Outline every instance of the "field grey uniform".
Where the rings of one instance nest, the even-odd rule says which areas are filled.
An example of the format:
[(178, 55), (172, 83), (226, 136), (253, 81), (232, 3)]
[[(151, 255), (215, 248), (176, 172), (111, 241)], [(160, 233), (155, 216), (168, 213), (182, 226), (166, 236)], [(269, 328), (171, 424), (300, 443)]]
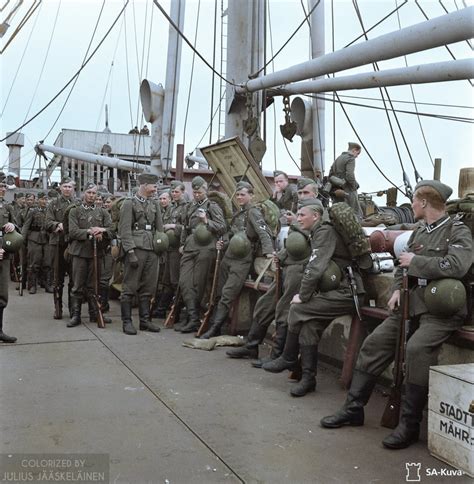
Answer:
[[(271, 231), (267, 225), (260, 209), (250, 204), (242, 207), (233, 217), (230, 229), (230, 237), (243, 232), (250, 242), (251, 248), (248, 254), (242, 258), (236, 257), (228, 247), (223, 258), (218, 277), (217, 294), (218, 301), (212, 318), (209, 330), (200, 337), (206, 339), (220, 334), (220, 329), (226, 320), (233, 302), (240, 293), (250, 271), (255, 255), (272, 255), (274, 248)], [(241, 183), (237, 185), (237, 190), (250, 187), (248, 183)]]
[[(119, 235), (124, 253), (124, 271), (123, 286), (121, 298), (121, 307), (124, 334), (136, 334), (136, 330), (133, 326), (131, 316), (133, 297), (137, 294), (139, 306), (140, 329), (158, 332), (159, 328), (151, 323), (150, 314), (150, 305), (151, 299), (155, 292), (158, 267), (158, 255), (154, 252), (153, 237), (155, 231), (163, 232), (163, 226), (161, 212), (159, 204), (156, 199), (140, 197), (137, 193), (134, 197), (124, 200), (121, 207), (118, 228)], [(140, 183), (156, 183), (158, 177), (148, 174), (140, 174), (139, 179)]]
[[(183, 252), (180, 265), (180, 271), (179, 284), (182, 298), (187, 309), (188, 322), (180, 331), (189, 332), (197, 330), (200, 324), (200, 307), (216, 255), (216, 245), (217, 239), (225, 234), (226, 224), (222, 210), (217, 203), (206, 198), (200, 202), (193, 201), (187, 205), (184, 215), (184, 225), (181, 236), (181, 246), (183, 246)], [(199, 209), (205, 210), (208, 218), (207, 229), (211, 234), (209, 243), (202, 245), (195, 239), (194, 232), (201, 223), (198, 213)], [(193, 182), (193, 189), (200, 189), (206, 182), (200, 177), (194, 177)]]

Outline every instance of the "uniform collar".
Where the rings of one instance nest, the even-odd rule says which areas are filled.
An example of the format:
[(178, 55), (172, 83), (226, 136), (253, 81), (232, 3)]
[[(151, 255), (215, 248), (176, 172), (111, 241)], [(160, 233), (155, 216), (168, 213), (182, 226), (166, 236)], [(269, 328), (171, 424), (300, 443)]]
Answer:
[(137, 194), (134, 195), (134, 196), (136, 200), (137, 200), (142, 203), (144, 203), (148, 200), (147, 199), (146, 197), (143, 197)]
[(446, 223), (450, 218), (447, 214), (431, 224), (425, 224), (425, 228), (428, 234), (434, 231)]
[(83, 203), (82, 202), (82, 207), (86, 210), (92, 210), (96, 208), (95, 204), (91, 205), (87, 205)]

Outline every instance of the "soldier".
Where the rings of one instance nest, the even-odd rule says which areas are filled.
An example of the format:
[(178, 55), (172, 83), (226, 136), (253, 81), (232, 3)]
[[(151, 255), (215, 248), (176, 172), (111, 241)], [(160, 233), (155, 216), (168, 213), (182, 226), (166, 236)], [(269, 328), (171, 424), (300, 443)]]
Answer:
[[(99, 291), (101, 307), (103, 313), (107, 313), (110, 309), (109, 302), (109, 287), (110, 281), (113, 275), (113, 267), (114, 261), (111, 252), (111, 243), (113, 239), (107, 240), (107, 245), (104, 250), (104, 254), (101, 261)], [(102, 194), (103, 200), (103, 207), (110, 215), (112, 205), (115, 199), (116, 198), (107, 192)], [(114, 224), (112, 224), (112, 230), (115, 234)]]
[(49, 261), (47, 256), (46, 249), (48, 246), (48, 235), (45, 228), (45, 223), (47, 200), (47, 195), (43, 192), (39, 192), (37, 196), (38, 201), (38, 205), (29, 210), (26, 220), (22, 228), (22, 234), (28, 246), (28, 288), (30, 294), (36, 294), (37, 290), (37, 284), (43, 275), (45, 283), (45, 290), (49, 293), (53, 293), (51, 268), (48, 264)]
[[(9, 336), (3, 332), (3, 314), (8, 302), (8, 294), (10, 267), (10, 261), (7, 252), (2, 248), (2, 244), (0, 244), (0, 342), (13, 343), (17, 341), (17, 337)], [(3, 181), (0, 181), (0, 217), (1, 235), (0, 239), (3, 239), (3, 234), (14, 232), (16, 220), (15, 220), (13, 207), (5, 202), (3, 199), (5, 193), (6, 185)]]
[(171, 182), (171, 193), (172, 201), (165, 212), (163, 216), (164, 229), (168, 236), (169, 240), (169, 247), (164, 256), (165, 260), (162, 284), (163, 290), (158, 296), (154, 317), (164, 318), (173, 298), (176, 293), (179, 281), (180, 265), (181, 255), (179, 252), (179, 243), (183, 227), (182, 223), (187, 204), (184, 196), (185, 192), (185, 187), (183, 182), (176, 180)]
[(315, 181), (309, 178), (302, 177), (298, 179), (296, 189), (297, 198), (294, 202), (291, 210), (286, 211), (285, 216), (287, 225), (293, 224), (297, 222), (297, 218), (296, 214), (298, 207), (298, 203), (302, 200), (310, 198), (318, 198), (318, 187)]
[[(301, 363), (303, 374), (300, 383), (294, 386), (290, 392), (292, 396), (299, 397), (315, 390), (316, 384), (317, 348), (321, 334), (334, 318), (351, 313), (354, 309), (354, 303), (349, 281), (341, 276), (351, 261), (352, 257), (342, 238), (331, 224), (322, 222), (322, 205), (311, 200), (302, 201), (298, 214), (298, 220), (302, 229), (310, 230), (311, 248), (312, 252), (304, 272), (299, 291), (292, 299), (288, 319), (288, 333), (282, 355), (277, 359), (263, 364), (263, 370), (278, 373), (286, 369), (294, 369), (297, 363), (299, 347), (301, 357)], [(359, 274), (355, 272), (359, 296), (363, 293), (363, 285)], [(326, 283), (332, 279), (340, 281), (337, 288)]]
[(275, 190), (271, 200), (283, 211), (283, 215), (285, 214), (284, 212), (292, 210), (296, 201), (296, 191), (295, 186), (289, 183), (288, 175), (284, 172), (279, 170), (274, 170), (274, 178)]
[(181, 329), (181, 333), (188, 333), (198, 330), (200, 323), (200, 307), (206, 287), (209, 274), (216, 256), (216, 240), (225, 233), (226, 224), (222, 210), (216, 202), (210, 201), (207, 197), (207, 184), (202, 177), (196, 176), (192, 181), (193, 196), (194, 201), (188, 204), (184, 216), (184, 227), (181, 234), (180, 252), (182, 253), (179, 282), (182, 298), (187, 309), (187, 322)]
[(14, 210), (15, 221), (19, 219), (20, 212), (25, 208), (26, 200), (24, 192), (17, 192), (14, 197), (14, 201), (11, 204)]
[[(90, 322), (97, 322), (98, 314), (95, 299), (95, 278), (100, 276), (94, 272), (94, 248), (93, 239), (98, 245), (98, 257), (103, 258), (103, 246), (113, 237), (110, 214), (103, 208), (95, 206), (97, 187), (94, 183), (88, 183), (85, 187), (82, 204), (71, 208), (69, 212), (69, 253), (72, 258), (72, 274), (73, 286), (71, 292), (72, 316), (66, 327), (74, 327), (81, 324), (81, 309), (84, 290), (87, 296)], [(104, 319), (106, 323), (111, 323), (110, 319)], [(97, 261), (97, 265), (99, 268), (101, 262)]]
[[(61, 181), (60, 188), (61, 195), (52, 199), (46, 210), (45, 225), (46, 229), (49, 233), (49, 243), (54, 253), (53, 264), (54, 301), (55, 305), (54, 319), (62, 319), (62, 308), (63, 290), (66, 273), (70, 273), (70, 264), (64, 259), (64, 253), (67, 246), (67, 242), (64, 235), (64, 220), (66, 209), (76, 201), (73, 196), (74, 186), (72, 179), (68, 177), (64, 177)], [(69, 299), (72, 282), (70, 279), (68, 286), (68, 299)], [(70, 315), (72, 315), (71, 310), (69, 306)], [(70, 300), (67, 305), (70, 306)]]
[(400, 255), (391, 297), (388, 302), (391, 315), (368, 336), (361, 347), (348, 396), (344, 405), (337, 413), (321, 419), (321, 426), (328, 428), (338, 428), (344, 425), (359, 426), (364, 424), (364, 407), (369, 399), (378, 377), (393, 360), (396, 346), (398, 329), (402, 315), (399, 310), (403, 268), (407, 268), (409, 279), (409, 302), (410, 332), (414, 331), (406, 346), (405, 364), (406, 368), (405, 394), (403, 398), (398, 426), (382, 443), (388, 449), (399, 449), (407, 447), (418, 440), (423, 411), (428, 397), (429, 366), (437, 364), (437, 358), (442, 345), (456, 329), (462, 326), (467, 312), (466, 301), (458, 307), (453, 307), (449, 315), (449, 298), (439, 293), (445, 314), (438, 314), (429, 307), (429, 298), (425, 290), (429, 281), (448, 278), (457, 279), (463, 278), (472, 264), (472, 238), (469, 228), (459, 221), (451, 220), (446, 211), (446, 201), (453, 192), (450, 187), (436, 180), (424, 180), (416, 185), (412, 205), (415, 219), (424, 221), (423, 225), (415, 229), (407, 244), (407, 251)]
[[(334, 162), (329, 171), (329, 178), (335, 190), (341, 190), (345, 193), (343, 197), (336, 197), (336, 201), (344, 201), (352, 207), (356, 215), (361, 220), (363, 215), (359, 202), (357, 192), (359, 185), (355, 178), (355, 159), (360, 155), (362, 148), (358, 143), (348, 142), (348, 151), (342, 153)], [(340, 180), (335, 180), (331, 181), (331, 177), (335, 177)]]
[(143, 173), (138, 176), (139, 188), (136, 194), (131, 198), (124, 200), (121, 207), (118, 228), (124, 254), (124, 269), (123, 288), (121, 298), (121, 313), (123, 325), (123, 332), (128, 335), (136, 335), (137, 332), (132, 322), (132, 304), (134, 295), (138, 295), (140, 330), (155, 332), (159, 332), (160, 328), (152, 323), (150, 315), (150, 302), (155, 290), (158, 267), (158, 256), (154, 249), (154, 231), (163, 231), (161, 212), (158, 203), (153, 199), (157, 190), (158, 177), (153, 174)]
[[(246, 344), (241, 347), (228, 350), (226, 354), (232, 358), (258, 358), (258, 347), (264, 339), (268, 329), (274, 319), (276, 324), (275, 335), (270, 356), (252, 363), (254, 367), (261, 368), (263, 363), (278, 358), (282, 353), (286, 338), (288, 325), (287, 320), (291, 301), (294, 295), (298, 293), (305, 266), (309, 258), (309, 231), (303, 229), (297, 224), (290, 227), (286, 245), (276, 256), (281, 269), (281, 287), (277, 288), (275, 280), (266, 292), (257, 300), (253, 314), (251, 327), (248, 334)], [(315, 197), (317, 191), (316, 184), (306, 183), (312, 179), (299, 179), (298, 193), (299, 203), (308, 199), (312, 199), (316, 205), (320, 205), (322, 211), (322, 205)], [(276, 300), (277, 289), (280, 294), (280, 299)]]
[[(246, 182), (242, 181), (237, 184), (235, 196), (240, 209), (233, 216), (230, 229), (230, 241), (222, 261), (219, 272), (217, 291), (218, 302), (211, 318), (209, 330), (200, 337), (204, 340), (220, 334), (220, 330), (227, 318), (232, 303), (240, 293), (251, 268), (254, 258), (259, 254), (271, 259), (274, 249), (271, 232), (265, 221), (261, 210), (252, 204), (254, 191), (252, 185)], [(224, 241), (217, 241), (217, 249), (224, 249)]]

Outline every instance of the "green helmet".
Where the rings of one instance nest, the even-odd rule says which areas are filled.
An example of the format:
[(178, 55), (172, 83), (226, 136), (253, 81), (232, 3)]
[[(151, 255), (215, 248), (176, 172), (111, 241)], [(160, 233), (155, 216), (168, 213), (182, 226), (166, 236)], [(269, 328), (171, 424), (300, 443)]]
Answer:
[(251, 244), (248, 238), (244, 232), (237, 232), (231, 239), (228, 248), (232, 256), (243, 259), (250, 253), (251, 249)]
[(429, 312), (435, 315), (444, 316), (450, 316), (460, 311), (466, 303), (466, 291), (462, 282), (456, 279), (448, 278), (443, 279), (434, 280), (425, 288), (424, 297), (426, 306)]
[(8, 252), (13, 253), (17, 252), (22, 246), (24, 240), (22, 235), (15, 230), (8, 233), (3, 234), (3, 249)]
[(331, 260), (327, 268), (321, 277), (320, 282), (320, 291), (325, 292), (337, 289), (339, 287), (342, 276), (341, 271), (339, 267), (335, 262)]
[(200, 245), (205, 246), (209, 244), (212, 240), (213, 237), (212, 234), (207, 228), (205, 224), (199, 223), (195, 229), (194, 230), (194, 238), (196, 242)]
[(168, 229), (166, 232), (169, 242), (169, 247), (174, 248), (178, 248), (180, 243), (180, 241), (174, 229)]
[(286, 240), (286, 250), (290, 256), (297, 260), (302, 260), (310, 256), (311, 250), (308, 240), (305, 235), (300, 232), (296, 231), (291, 231)]
[(163, 232), (157, 231), (154, 233), (153, 240), (153, 249), (155, 253), (159, 255), (163, 253), (168, 249), (169, 245), (169, 240), (167, 234)]

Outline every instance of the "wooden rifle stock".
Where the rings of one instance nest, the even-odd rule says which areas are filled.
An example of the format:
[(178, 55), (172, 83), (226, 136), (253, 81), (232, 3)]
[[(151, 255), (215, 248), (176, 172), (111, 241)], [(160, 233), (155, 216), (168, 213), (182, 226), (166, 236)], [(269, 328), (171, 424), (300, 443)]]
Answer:
[(180, 292), (180, 287), (178, 286), (173, 302), (173, 303), (167, 316), (164, 323), (164, 327), (166, 328), (170, 328), (174, 326), (177, 314), (178, 306), (179, 308)]
[(54, 271), (53, 275), (54, 281), (53, 293), (54, 305), (54, 319), (62, 319), (62, 303), (60, 295), (59, 272), (60, 247), (59, 240), (56, 246), (54, 262)]
[(209, 304), (208, 308), (201, 321), (201, 324), (198, 330), (196, 337), (200, 337), (203, 333), (207, 331), (209, 324), (210, 319), (215, 306), (215, 296), (220, 265), (221, 259), (222, 250), (217, 248), (217, 254), (214, 271), (210, 297), (209, 300)]
[(402, 297), (402, 316), (399, 328), (397, 345), (395, 354), (393, 376), (393, 381), (390, 394), (381, 420), (381, 425), (387, 428), (393, 429), (398, 425), (400, 413), (402, 392), (402, 388), (405, 372), (405, 354), (408, 330), (409, 322), (409, 304), (408, 281), (408, 272), (406, 268), (403, 268)]
[(282, 285), (281, 270), (280, 261), (277, 257), (275, 260), (275, 286), (276, 284), (275, 291), (275, 297), (276, 301), (275, 304), (277, 304), (282, 294)]
[(105, 327), (105, 323), (101, 307), (99, 296), (99, 272), (98, 261), (97, 240), (95, 236), (93, 236), (93, 251), (94, 273), (94, 293), (93, 298), (96, 306), (97, 312), (97, 323), (98, 327), (104, 329)]

